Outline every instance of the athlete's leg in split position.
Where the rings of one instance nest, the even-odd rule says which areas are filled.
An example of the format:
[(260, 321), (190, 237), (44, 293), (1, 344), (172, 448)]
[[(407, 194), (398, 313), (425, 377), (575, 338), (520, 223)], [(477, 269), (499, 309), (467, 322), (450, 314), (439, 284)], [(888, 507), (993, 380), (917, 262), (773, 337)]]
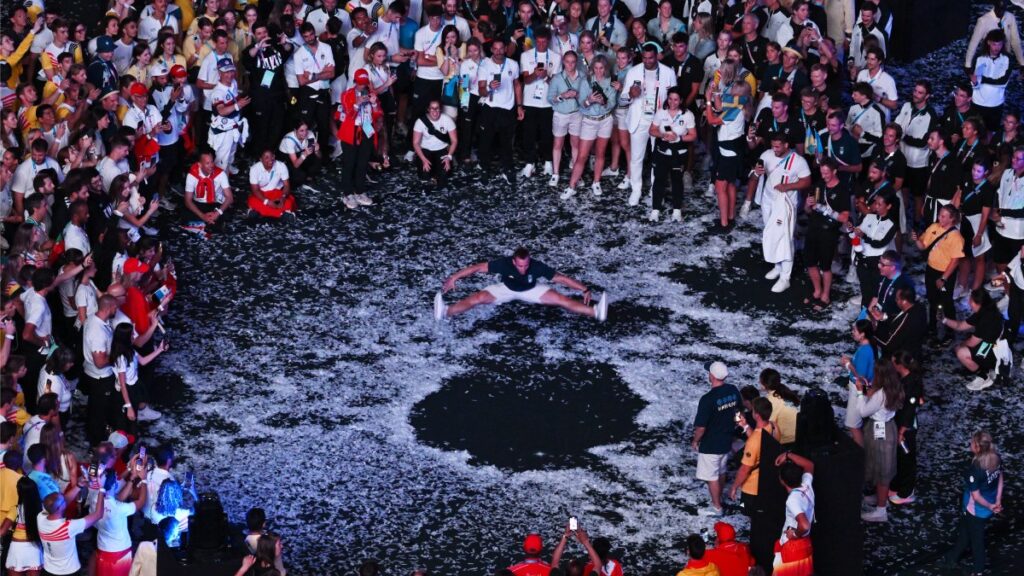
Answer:
[(573, 299), (558, 292), (556, 290), (550, 289), (541, 296), (540, 303), (547, 305), (558, 306), (566, 310), (585, 316), (592, 317), (596, 317), (596, 308), (585, 304), (581, 301)]
[(452, 305), (447, 308), (447, 317), (453, 317), (459, 314), (467, 311), (477, 306), (493, 304), (496, 299), (492, 294), (485, 290), (476, 292)]

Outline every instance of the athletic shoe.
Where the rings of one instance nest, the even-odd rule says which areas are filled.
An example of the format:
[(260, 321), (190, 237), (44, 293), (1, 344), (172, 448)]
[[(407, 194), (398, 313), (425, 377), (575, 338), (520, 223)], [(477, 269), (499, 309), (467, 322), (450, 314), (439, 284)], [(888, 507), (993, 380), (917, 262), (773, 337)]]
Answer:
[(176, 209), (177, 205), (169, 199), (162, 196), (159, 201), (159, 205), (162, 209), (172, 211)]
[(790, 280), (787, 278), (779, 278), (776, 283), (772, 286), (771, 291), (774, 293), (780, 293), (786, 291), (790, 286)]
[(330, 155), (331, 159), (336, 159), (342, 156), (343, 150), (342, 146), (339, 141), (339, 143), (332, 151)]
[(607, 292), (603, 292), (601, 296), (598, 303), (595, 307), (595, 317), (599, 322), (603, 322), (607, 319), (608, 305), (607, 296)]
[(598, 181), (592, 184), (591, 189), (592, 192), (595, 197), (599, 197), (602, 196), (603, 192), (601, 185)]
[(407, 163), (412, 163), (416, 157), (415, 152), (411, 151), (409, 151), (403, 156), (403, 160)]
[(557, 174), (552, 174), (548, 182), (548, 186), (552, 187), (556, 187), (558, 186), (559, 178)]
[(551, 161), (546, 161), (543, 166), (543, 171), (542, 171), (544, 175), (552, 175), (553, 173), (553, 165)]
[(442, 292), (440, 290), (435, 294), (433, 312), (435, 321), (440, 322), (446, 317), (448, 306), (444, 302)]
[(851, 264), (845, 276), (845, 281), (852, 284), (859, 283), (859, 280), (857, 275), (856, 266)]
[(722, 517), (724, 513), (723, 508), (717, 508), (712, 505), (709, 506), (698, 511), (699, 516)]
[(158, 230), (149, 226), (142, 226), (140, 229), (145, 235), (153, 237), (158, 236), (159, 234)]
[(630, 189), (631, 185), (628, 179), (625, 179), (617, 185), (617, 190), (621, 190), (624, 191)]
[(708, 185), (708, 195), (713, 197), (716, 196), (716, 192), (714, 183), (713, 182)]
[(749, 214), (751, 207), (751, 201), (745, 200), (741, 206), (739, 217), (744, 220)]
[(562, 200), (566, 200), (570, 198), (576, 194), (576, 190), (571, 187), (566, 187), (564, 191), (560, 194), (559, 198)]
[(627, 202), (629, 206), (637, 206), (639, 203), (642, 194), (640, 190), (633, 190), (630, 195)]
[(684, 191), (687, 191), (693, 188), (693, 178), (691, 172), (687, 171), (688, 172), (684, 172), (683, 181)]
[(658, 222), (660, 219), (660, 211), (656, 209), (652, 209), (649, 215), (649, 220), (652, 222)]
[(981, 391), (993, 385), (994, 383), (994, 379), (986, 378), (982, 376), (979, 376), (966, 385), (966, 388), (970, 391), (975, 391), (973, 392)]
[(887, 508), (885, 507), (877, 507), (871, 511), (862, 512), (861, 516), (862, 520), (867, 522), (884, 523), (888, 521)]
[(601, 177), (619, 177), (619, 169), (612, 170), (611, 168), (606, 168), (601, 172)]
[(914, 491), (910, 495), (906, 497), (900, 497), (895, 493), (891, 494), (889, 498), (889, 502), (896, 505), (905, 505), (914, 503), (916, 500), (916, 496)]
[(348, 195), (343, 197), (342, 201), (346, 208), (352, 210), (356, 209), (359, 205), (354, 195)]
[(529, 178), (533, 175), (534, 171), (534, 165), (529, 163), (524, 166), (519, 175), (525, 178)]
[(499, 178), (504, 181), (505, 184), (510, 185), (511, 185), (511, 182), (509, 178), (506, 174), (502, 172), (502, 173), (499, 174)]
[(671, 216), (671, 221), (676, 222), (681, 222), (682, 220), (682, 215), (681, 210), (678, 209), (674, 209)]
[(147, 406), (137, 412), (136, 417), (138, 421), (153, 421), (161, 418), (163, 414)]
[(374, 204), (372, 199), (370, 199), (367, 195), (363, 194), (356, 194), (354, 198), (359, 205), (365, 206), (369, 206)]
[(763, 277), (768, 280), (775, 280), (779, 278), (781, 274), (781, 270), (777, 267), (774, 267)]
[(965, 290), (961, 285), (957, 284), (954, 290), (953, 299), (956, 301), (963, 299), (969, 295), (969, 290)]

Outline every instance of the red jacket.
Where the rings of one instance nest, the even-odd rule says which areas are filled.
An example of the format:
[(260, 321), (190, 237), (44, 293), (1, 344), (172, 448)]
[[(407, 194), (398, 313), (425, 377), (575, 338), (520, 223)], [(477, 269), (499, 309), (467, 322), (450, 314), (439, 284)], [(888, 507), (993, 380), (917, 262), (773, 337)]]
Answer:
[(707, 551), (704, 558), (713, 563), (717, 566), (721, 576), (746, 576), (750, 567), (754, 565), (754, 559), (750, 553), (748, 545), (735, 541), (735, 531), (732, 526), (724, 522), (717, 522), (714, 527), (717, 539), (717, 547)]
[[(344, 143), (352, 145), (358, 144), (365, 138), (365, 134), (361, 126), (357, 126), (358, 112), (356, 88), (352, 87), (345, 91), (341, 97), (341, 109), (336, 115), (340, 125), (337, 134), (338, 139)], [(375, 130), (373, 136), (375, 144), (377, 138), (376, 129), (383, 114), (379, 101), (374, 98), (371, 102), (371, 120)]]

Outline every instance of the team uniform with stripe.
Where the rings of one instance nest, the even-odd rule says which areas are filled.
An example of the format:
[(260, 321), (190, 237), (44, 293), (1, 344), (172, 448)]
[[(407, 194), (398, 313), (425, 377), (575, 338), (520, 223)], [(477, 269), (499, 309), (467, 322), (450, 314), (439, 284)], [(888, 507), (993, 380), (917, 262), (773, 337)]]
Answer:
[(68, 520), (63, 518), (54, 520), (49, 519), (44, 511), (37, 516), (37, 523), (44, 554), (44, 570), (50, 574), (60, 576), (78, 573), (81, 568), (76, 546), (75, 537), (86, 530), (86, 521), (82, 519)]

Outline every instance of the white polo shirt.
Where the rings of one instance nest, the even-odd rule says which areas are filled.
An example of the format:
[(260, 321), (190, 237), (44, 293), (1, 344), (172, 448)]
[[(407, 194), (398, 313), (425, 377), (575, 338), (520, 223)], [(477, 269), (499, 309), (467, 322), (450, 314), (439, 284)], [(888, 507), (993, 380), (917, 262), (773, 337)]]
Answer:
[[(414, 41), (414, 46), (415, 50), (428, 56), (434, 56), (437, 49), (443, 41), (441, 35), (444, 29), (443, 26), (436, 31), (431, 30), (429, 26), (424, 26), (417, 31)], [(443, 80), (444, 75), (438, 66), (425, 66), (419, 65), (416, 71), (417, 77), (426, 80)]]
[(287, 167), (282, 161), (275, 161), (270, 170), (267, 170), (262, 162), (256, 162), (251, 165), (249, 175), (249, 184), (258, 186), (261, 191), (282, 190), (284, 181), (288, 180), (289, 175)]
[(478, 81), (486, 81), (489, 85), (496, 75), (500, 74), (501, 84), (497, 89), (488, 89), (488, 96), (481, 100), (481, 104), (494, 108), (500, 108), (508, 110), (512, 110), (515, 106), (514, 81), (520, 77), (520, 69), (518, 63), (506, 57), (501, 64), (495, 63), (492, 57), (482, 60), (478, 68)]
[(83, 368), (86, 375), (95, 379), (100, 379), (113, 376), (114, 372), (111, 365), (101, 368), (97, 367), (93, 359), (93, 352), (105, 352), (109, 354), (113, 335), (113, 328), (106, 322), (94, 314), (87, 318), (83, 331)]
[[(433, 135), (429, 132), (422, 118), (416, 120), (413, 131), (422, 135), (420, 146), (423, 150), (434, 151), (446, 150), (450, 145), (444, 142)], [(454, 122), (448, 115), (442, 114), (437, 121), (426, 120), (431, 122), (435, 130), (443, 134), (447, 134), (455, 131), (456, 129)]]
[[(307, 73), (313, 76), (320, 73), (328, 66), (336, 66), (332, 51), (328, 45), (322, 42), (317, 42), (317, 47), (314, 49), (305, 44), (299, 46), (295, 49), (293, 57), (294, 63), (294, 71), (297, 78)], [(305, 85), (316, 90), (327, 90), (330, 86), (330, 80), (317, 80)]]

